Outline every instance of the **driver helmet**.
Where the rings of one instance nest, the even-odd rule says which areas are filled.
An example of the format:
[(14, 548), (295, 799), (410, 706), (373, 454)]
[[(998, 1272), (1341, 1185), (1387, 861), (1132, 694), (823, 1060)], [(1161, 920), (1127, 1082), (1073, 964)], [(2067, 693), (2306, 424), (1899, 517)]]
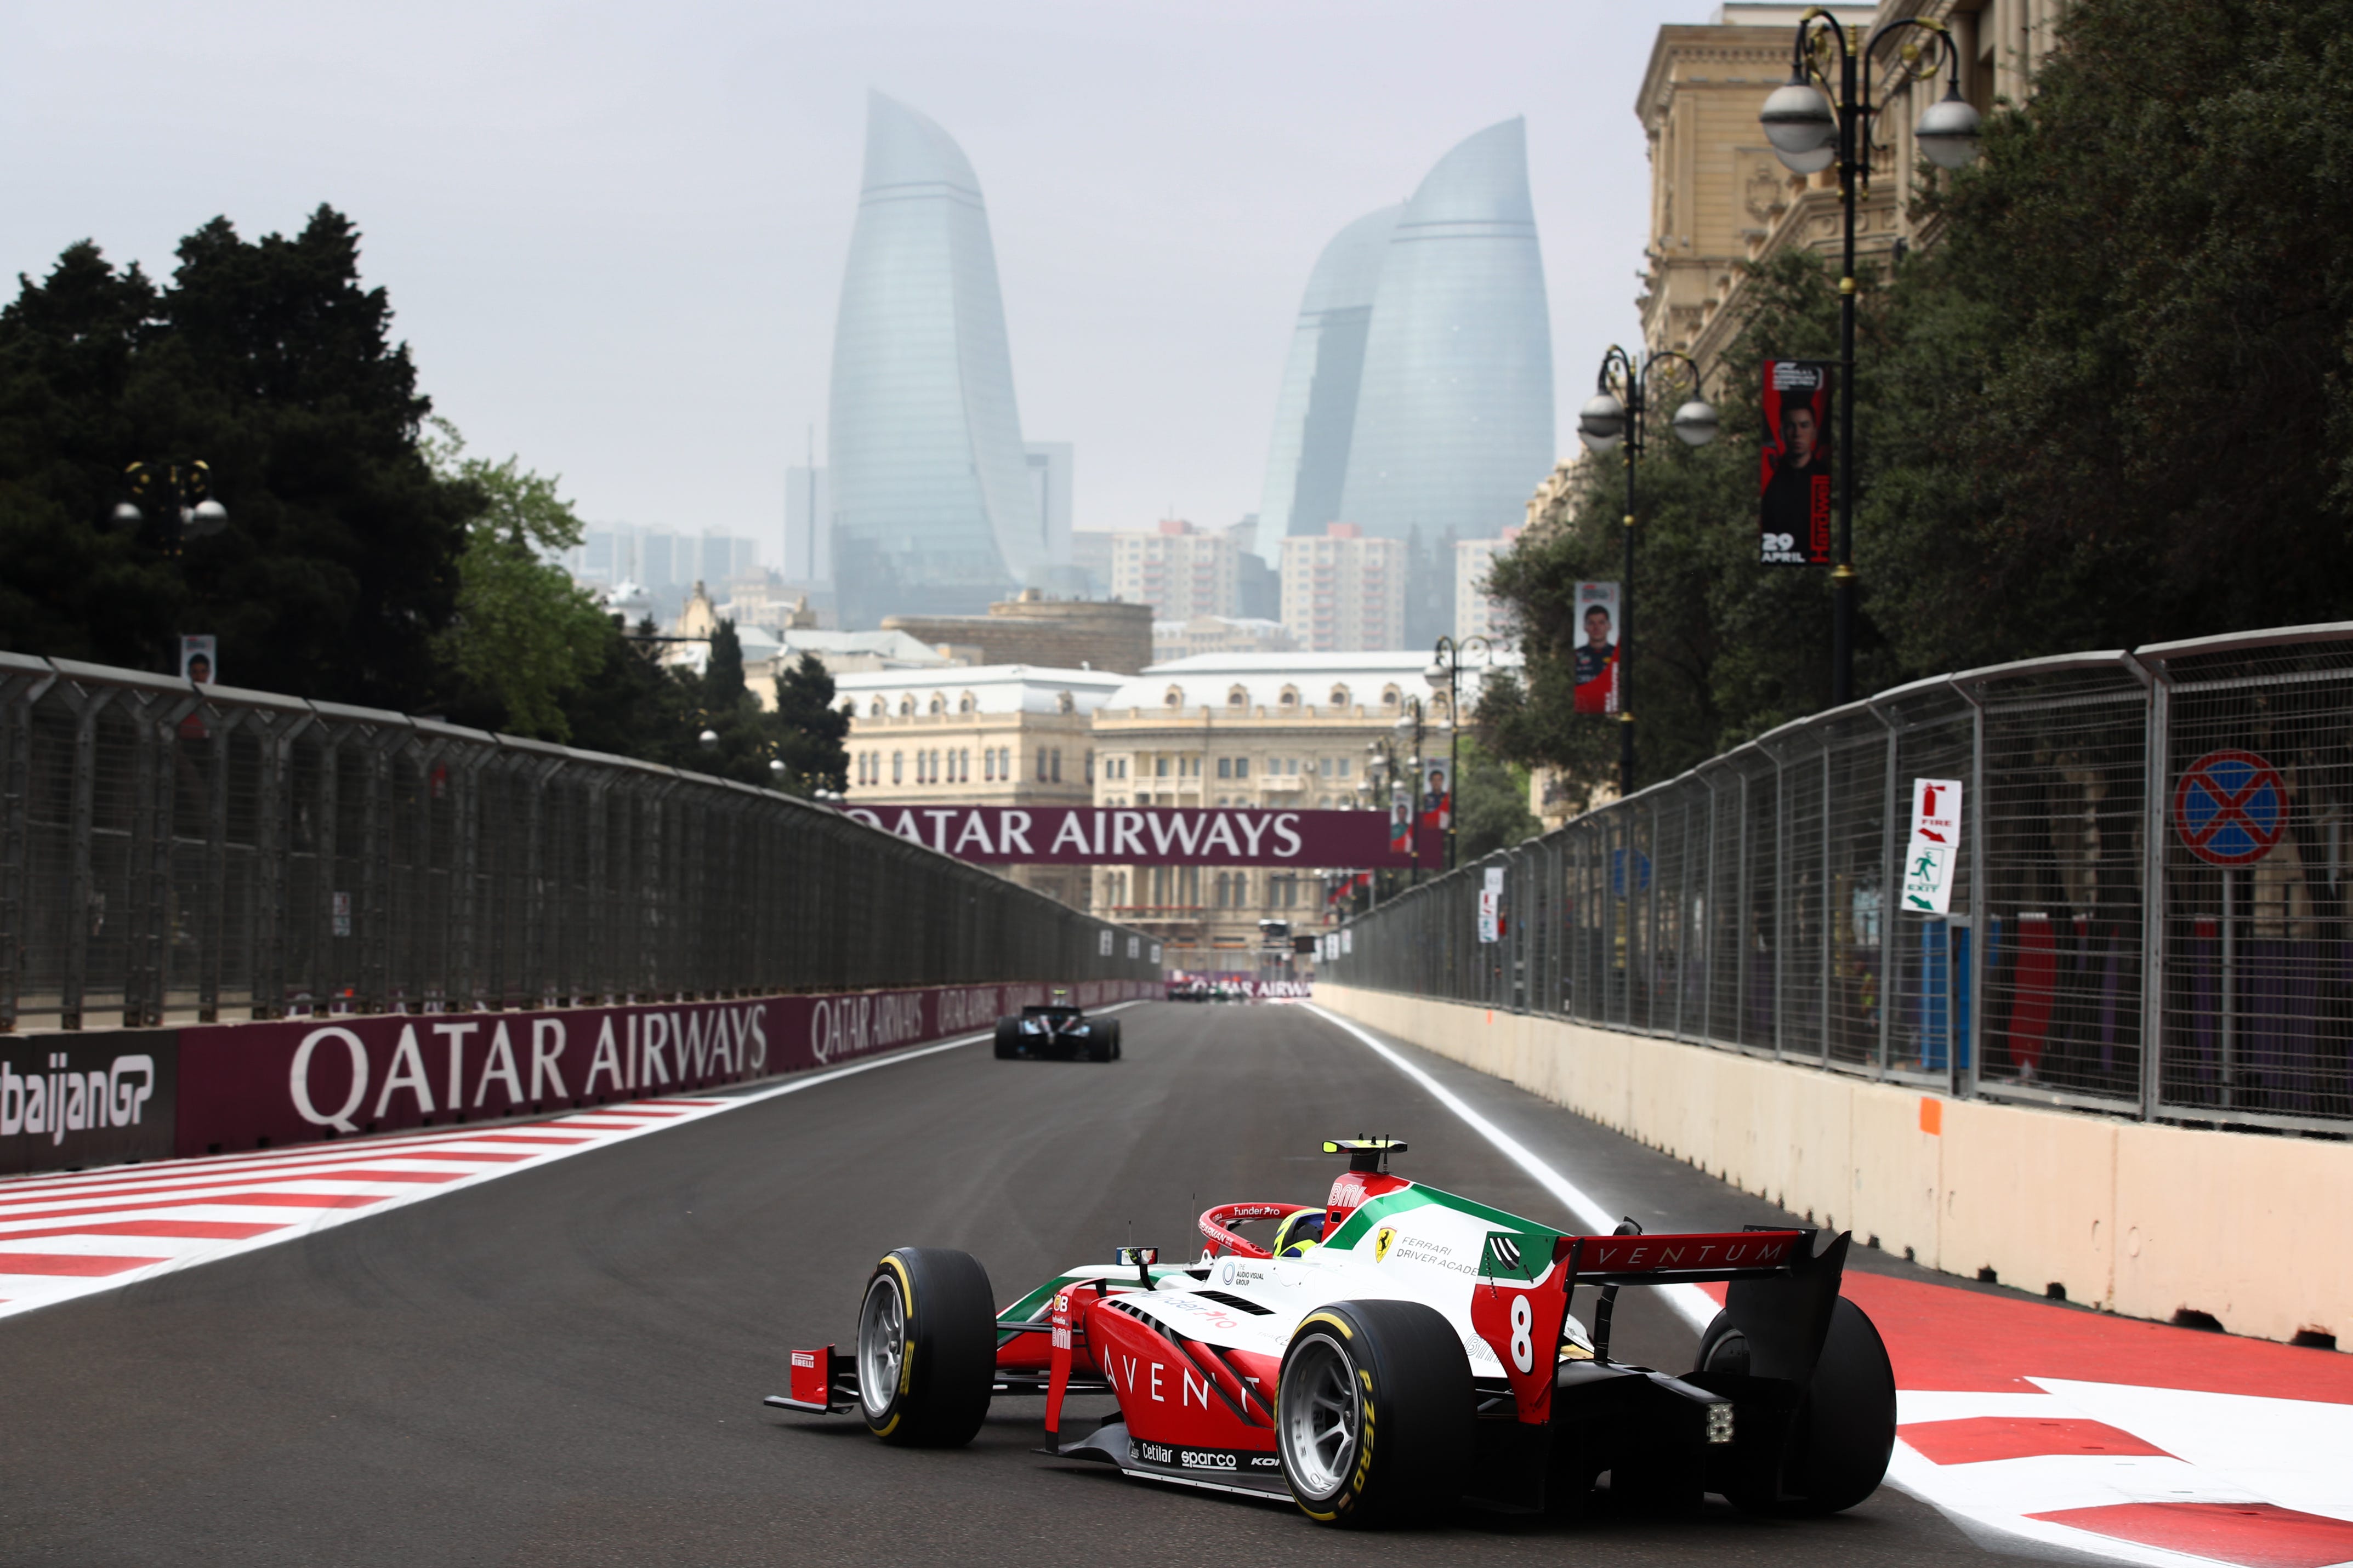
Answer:
[(1277, 1227), (1271, 1249), (1271, 1255), (1277, 1258), (1299, 1257), (1319, 1243), (1325, 1226), (1326, 1213), (1320, 1209), (1303, 1209), (1286, 1215)]
[(1050, 1004), (1058, 1006), (1070, 1005), (1071, 997), (1071, 993), (1069, 987), (1058, 986), (1052, 988), (1050, 994)]

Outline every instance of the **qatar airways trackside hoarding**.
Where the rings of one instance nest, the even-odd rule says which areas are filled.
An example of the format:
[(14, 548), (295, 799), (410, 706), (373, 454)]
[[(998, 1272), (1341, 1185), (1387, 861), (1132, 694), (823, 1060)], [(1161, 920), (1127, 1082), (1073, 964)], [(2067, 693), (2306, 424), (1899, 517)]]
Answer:
[[(998, 1016), (1046, 999), (1047, 984), (1036, 983), (533, 1011), (336, 1016), (139, 1032), (177, 1056), (176, 1152), (187, 1156), (531, 1114), (697, 1090), (837, 1064), (892, 1048), (987, 1030)], [(1084, 981), (1067, 987), (1082, 1007), (1160, 995), (1157, 979)]]
[(951, 805), (935, 806), (847, 806), (847, 816), (957, 858), (981, 864), (1170, 864), (1280, 866), (1305, 868), (1362, 868), (1443, 864), (1442, 838), (1433, 825), (1419, 831), (1418, 846), (1382, 812), (1240, 808), (997, 806)]

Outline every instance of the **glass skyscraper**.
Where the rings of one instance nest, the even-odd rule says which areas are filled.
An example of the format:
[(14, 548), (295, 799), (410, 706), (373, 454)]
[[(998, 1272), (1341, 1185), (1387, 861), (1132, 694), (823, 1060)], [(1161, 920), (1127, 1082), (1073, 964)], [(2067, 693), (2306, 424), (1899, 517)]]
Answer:
[(1293, 533), (1318, 533), (1330, 521), (1341, 520), (1342, 493), (1359, 396), (1366, 338), (1389, 238), (1404, 208), (1392, 205), (1351, 223), (1324, 247), (1309, 279), (1281, 387), (1261, 515), (1261, 531), (1272, 542)]
[(880, 94), (871, 94), (860, 202), (844, 279), (832, 364), (828, 459), (833, 569), (844, 626), (871, 626), (883, 615), (976, 613), (1047, 563), (1033, 480), (1019, 428), (1006, 329), (987, 217), (975, 172), (955, 142), (934, 121)]
[(1524, 519), (1525, 500), (1554, 466), (1554, 404), (1548, 310), (1526, 174), (1525, 121), (1515, 118), (1478, 132), (1447, 153), (1405, 205), (1357, 219), (1329, 244), (1312, 276), (1282, 390), (1262, 508), (1271, 532), (1316, 534), (1331, 521), (1349, 521), (1379, 537), (1418, 537), (1426, 549), (1442, 537), (1491, 538)]

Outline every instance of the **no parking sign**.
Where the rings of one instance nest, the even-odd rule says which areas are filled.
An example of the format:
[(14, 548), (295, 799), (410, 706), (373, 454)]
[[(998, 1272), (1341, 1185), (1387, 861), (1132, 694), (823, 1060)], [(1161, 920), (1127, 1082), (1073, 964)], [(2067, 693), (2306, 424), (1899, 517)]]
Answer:
[(2180, 776), (2174, 794), (2172, 815), (2176, 830), (2187, 848), (2200, 858), (2223, 868), (2248, 865), (2266, 856), (2277, 843), (2286, 824), (2286, 792), (2279, 772), (2258, 753), (2225, 749), (2204, 755)]

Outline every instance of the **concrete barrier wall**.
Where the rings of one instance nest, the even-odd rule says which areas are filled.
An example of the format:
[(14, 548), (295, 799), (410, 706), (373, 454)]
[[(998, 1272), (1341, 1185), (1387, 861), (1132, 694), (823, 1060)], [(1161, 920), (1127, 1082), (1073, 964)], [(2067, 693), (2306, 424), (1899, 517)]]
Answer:
[(2136, 1317), (2168, 1321), (2182, 1310), (2209, 1314), (2232, 1332), (2282, 1341), (2302, 1334), (2353, 1334), (2353, 1142), (2182, 1128), (1938, 1095), (1715, 1049), (1432, 999), (1324, 984), (1315, 999), (1334, 1011), (1517, 1085), (1795, 1211), (1943, 1271), (2003, 1283)]

